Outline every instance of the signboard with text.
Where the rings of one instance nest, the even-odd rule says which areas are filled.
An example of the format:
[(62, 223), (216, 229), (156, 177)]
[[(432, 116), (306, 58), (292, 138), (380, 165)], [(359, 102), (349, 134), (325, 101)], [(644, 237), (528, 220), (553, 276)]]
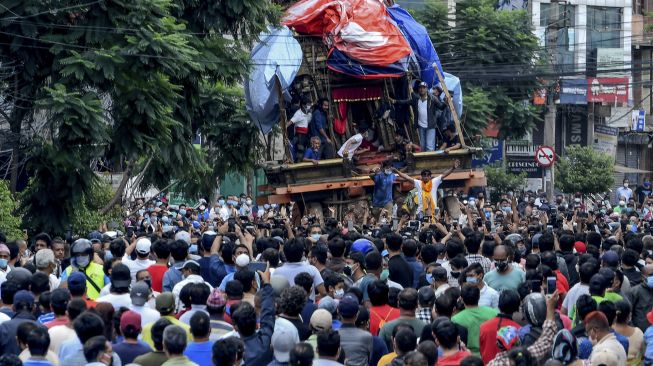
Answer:
[(618, 140), (618, 128), (595, 124), (594, 127), (594, 136), (593, 147), (595, 151), (599, 152), (604, 153), (613, 157), (616, 157), (617, 148)]
[(644, 132), (645, 128), (645, 117), (646, 111), (644, 110), (633, 110), (631, 116), (631, 130), (637, 132)]
[(560, 85), (560, 104), (574, 104), (583, 105), (587, 104), (587, 88), (588, 84), (586, 79), (562, 79)]
[(596, 63), (597, 61), (597, 69), (600, 75), (604, 77), (607, 76), (624, 76), (623, 66), (624, 68), (624, 50), (621, 48), (597, 48)]
[(517, 173), (526, 172), (527, 174), (527, 178), (542, 178), (543, 173), (542, 169), (535, 160), (531, 157), (510, 157), (507, 159), (506, 166), (507, 170), (512, 173)]
[(482, 149), (482, 152), (476, 154), (472, 160), (472, 167), (476, 168), (491, 164), (502, 159), (504, 140), (497, 139), (484, 137), (480, 141)]
[(587, 138), (588, 112), (588, 107), (579, 105), (567, 105), (562, 108), (560, 115), (564, 126), (565, 133), (564, 136), (564, 146), (576, 145), (587, 146), (588, 143)]
[(587, 100), (590, 102), (619, 103), (628, 103), (628, 78), (587, 78), (588, 88), (588, 96)]

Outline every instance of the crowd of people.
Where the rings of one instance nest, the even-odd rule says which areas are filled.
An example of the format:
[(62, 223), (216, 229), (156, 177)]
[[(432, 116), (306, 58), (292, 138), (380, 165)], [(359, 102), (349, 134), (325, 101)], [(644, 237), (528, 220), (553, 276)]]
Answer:
[[(550, 203), (538, 192), (502, 195), (491, 203), (483, 192), (459, 197), (456, 211), (446, 205), (438, 187), (444, 176), (425, 172), (416, 181), (386, 164), (372, 176), (376, 184), (372, 205), (380, 210), (379, 219), (364, 224), (335, 218), (295, 217), (297, 210), (280, 205), (256, 205), (249, 196), (220, 197), (212, 204), (202, 200), (197, 207), (169, 205), (164, 196), (142, 203), (119, 226), (65, 239), (42, 233), (25, 240), (9, 241), (0, 235), (0, 366), (140, 365), (145, 366), (301, 366), (594, 365), (653, 365), (653, 244), (649, 198), (612, 206), (605, 200), (574, 195), (557, 197)], [(413, 211), (404, 211), (406, 205), (384, 188), (402, 179), (413, 183), (416, 191)]]

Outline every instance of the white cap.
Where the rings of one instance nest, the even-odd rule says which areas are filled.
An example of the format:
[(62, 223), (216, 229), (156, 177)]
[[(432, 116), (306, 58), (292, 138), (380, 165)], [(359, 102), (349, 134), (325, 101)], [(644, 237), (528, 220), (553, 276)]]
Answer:
[(138, 253), (145, 254), (150, 252), (151, 248), (151, 241), (147, 238), (141, 238), (137, 241), (136, 246), (136, 250)]
[(191, 244), (191, 239), (190, 234), (186, 231), (180, 231), (175, 234), (175, 240), (181, 240), (185, 242), (189, 245)]
[(247, 266), (250, 262), (250, 258), (248, 254), (244, 254), (244, 253), (236, 257), (236, 259), (235, 264), (239, 267), (243, 268)]
[(300, 342), (297, 329), (290, 321), (279, 317), (275, 322), (274, 331), (270, 341), (273, 349), (274, 357), (276, 361), (284, 363), (289, 361), (289, 355), (294, 346)]

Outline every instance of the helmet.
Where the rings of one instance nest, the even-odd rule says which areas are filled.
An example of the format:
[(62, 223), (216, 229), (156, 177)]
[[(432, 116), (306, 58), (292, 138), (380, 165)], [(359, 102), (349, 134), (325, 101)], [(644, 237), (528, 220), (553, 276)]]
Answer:
[(541, 327), (545, 321), (547, 310), (545, 297), (540, 293), (530, 293), (524, 300), (522, 309), (524, 317), (532, 326), (537, 327)]
[(93, 251), (91, 242), (89, 240), (82, 238), (80, 238), (73, 243), (71, 247), (71, 256), (86, 254), (90, 256), (93, 255)]
[(521, 342), (519, 336), (517, 328), (513, 326), (507, 326), (500, 328), (497, 332), (497, 338), (496, 340), (498, 349), (508, 351), (515, 347), (520, 346)]
[(514, 233), (514, 234), (507, 235), (505, 239), (510, 241), (512, 244), (516, 246), (518, 242), (523, 242), (524, 240), (520, 234), (518, 234)]

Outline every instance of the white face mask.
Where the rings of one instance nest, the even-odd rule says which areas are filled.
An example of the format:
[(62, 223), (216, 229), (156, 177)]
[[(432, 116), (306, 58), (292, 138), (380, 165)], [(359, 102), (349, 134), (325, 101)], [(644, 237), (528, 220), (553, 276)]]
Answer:
[(629, 183), (628, 182), (624, 182), (626, 183), (623, 183), (624, 188), (628, 188), (629, 187)]
[(335, 298), (337, 299), (341, 299), (344, 295), (345, 294), (344, 289), (339, 289), (335, 291)]

